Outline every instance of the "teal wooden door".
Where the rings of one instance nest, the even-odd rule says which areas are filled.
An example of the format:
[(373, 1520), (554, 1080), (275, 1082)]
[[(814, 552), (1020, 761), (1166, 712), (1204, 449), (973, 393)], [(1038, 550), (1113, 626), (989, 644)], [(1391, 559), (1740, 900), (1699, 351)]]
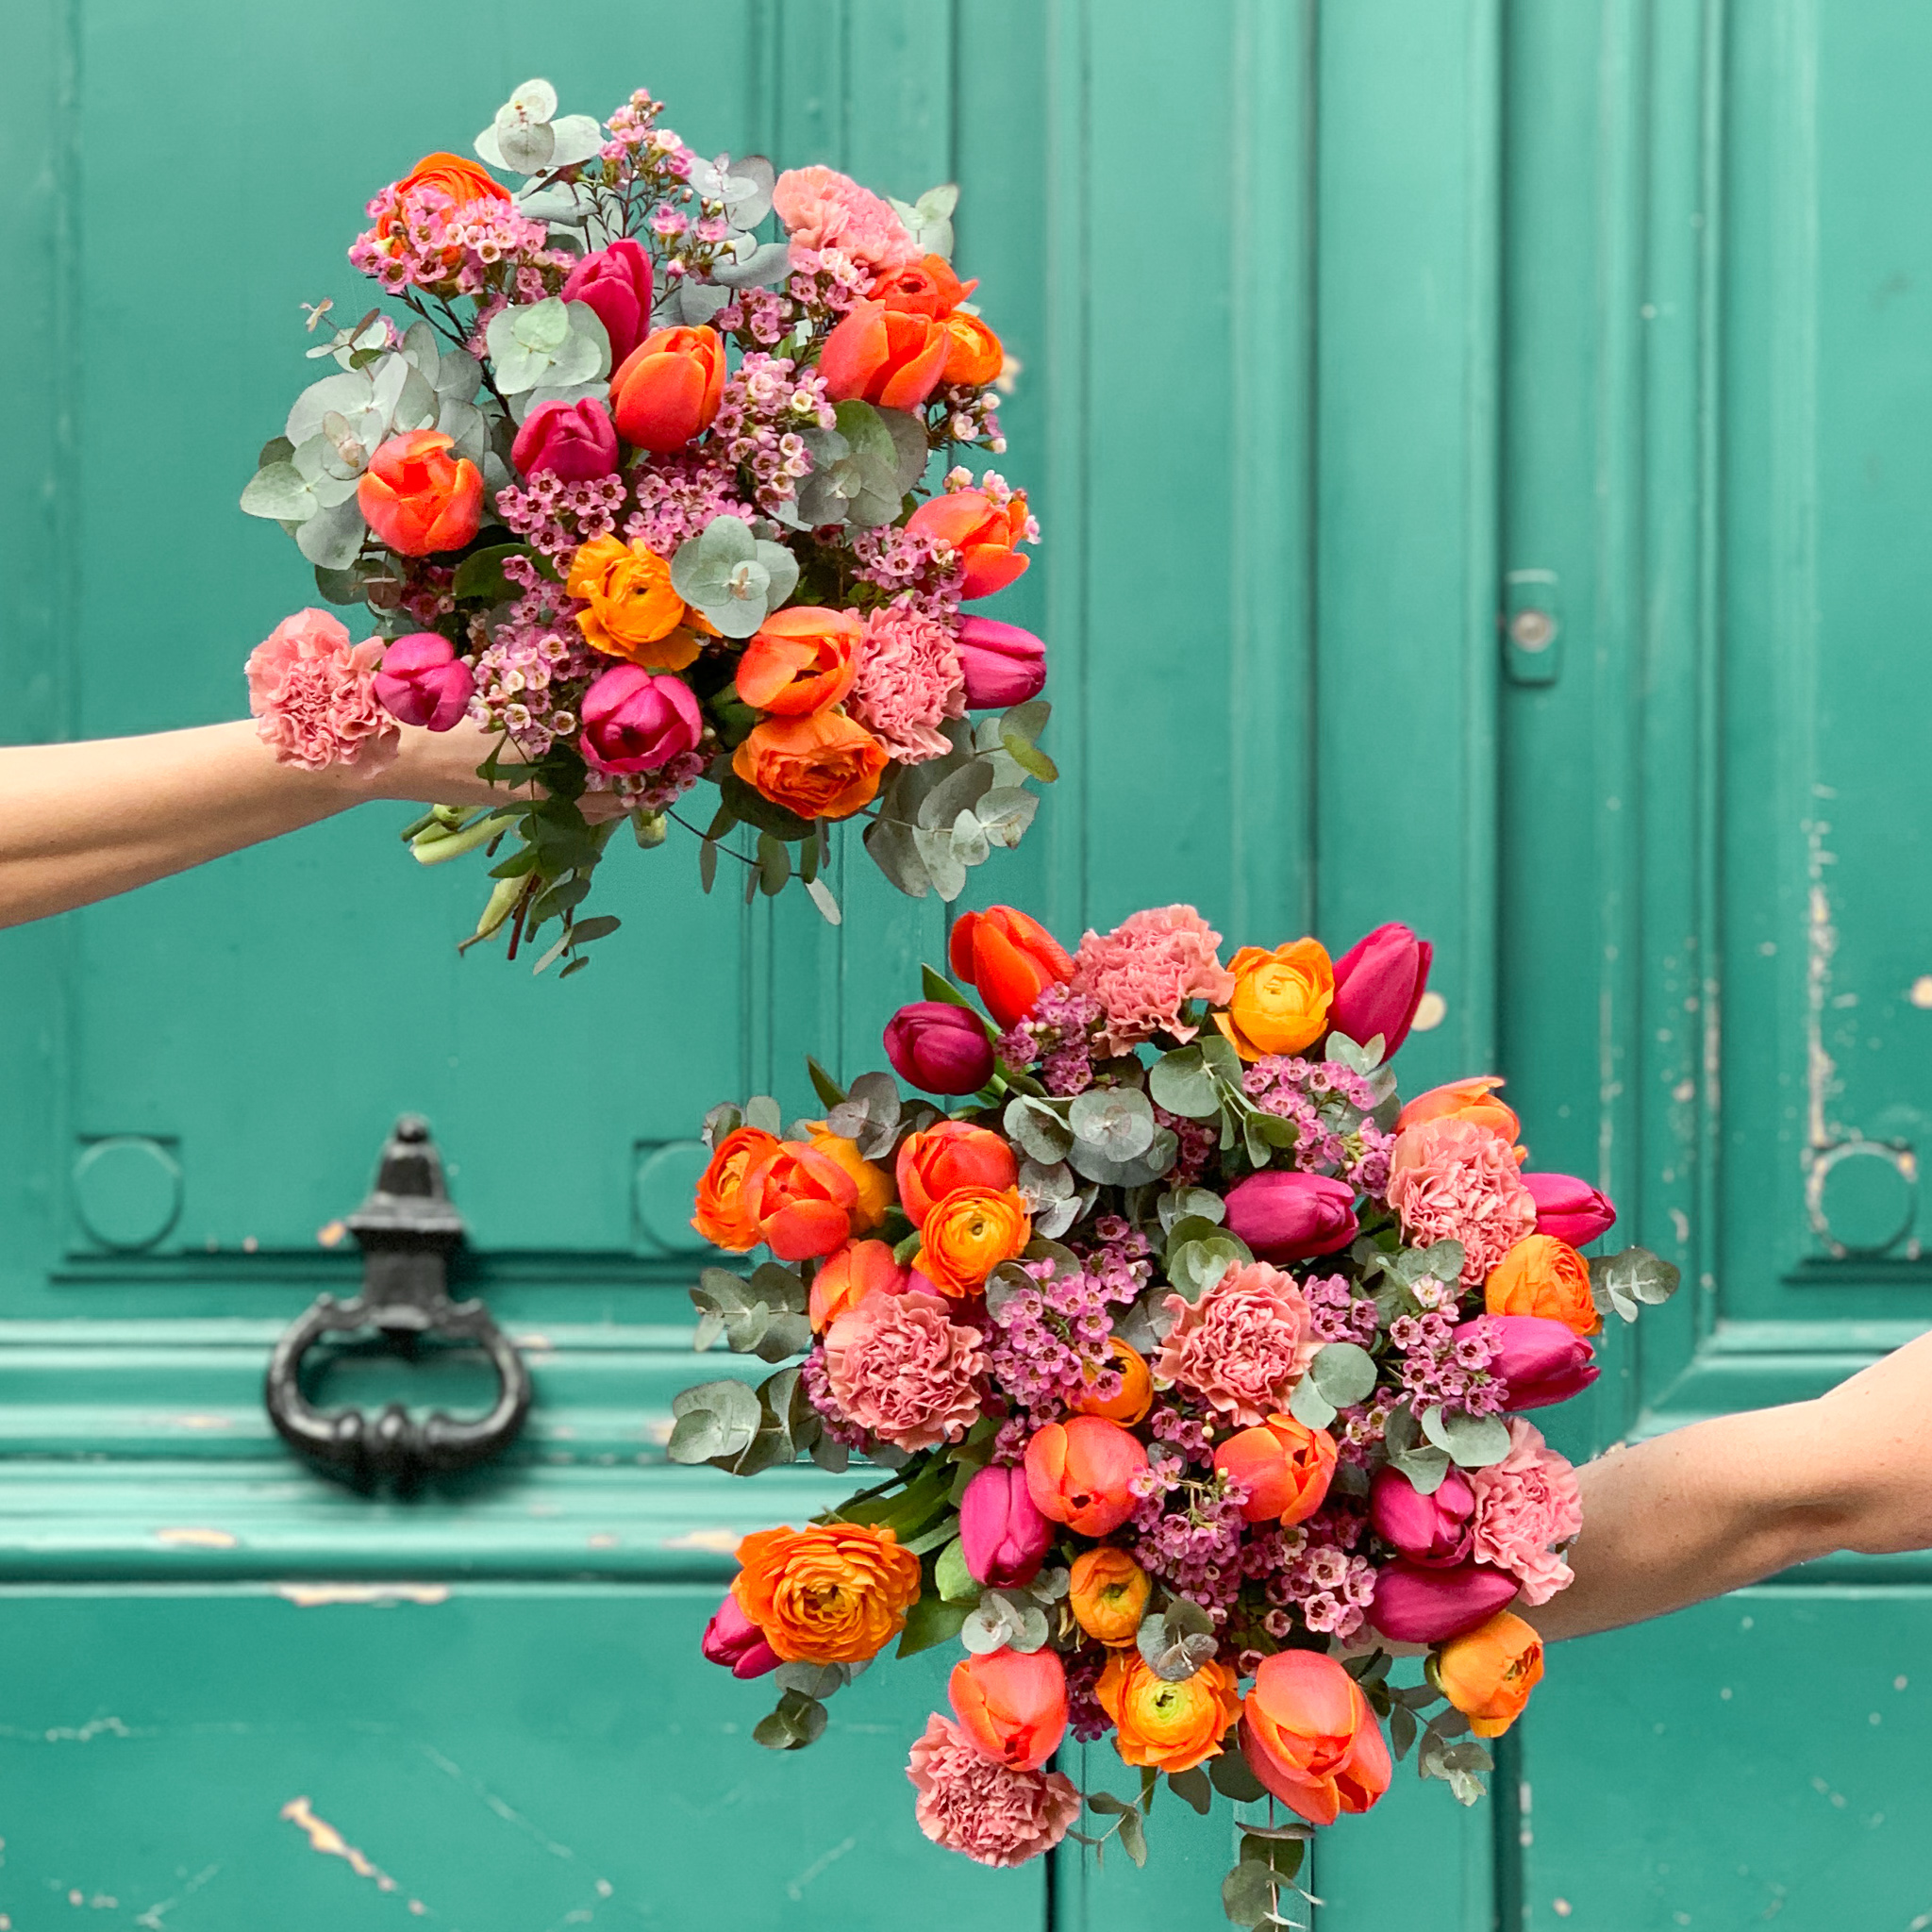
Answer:
[[(1006, 426), (1046, 541), (1005, 613), (1050, 637), (1060, 782), (1027, 845), (973, 881), (1076, 934), (1172, 896), (1245, 940), (1409, 920), (1435, 939), (1441, 1020), (1407, 1048), (1414, 1083), (1496, 1066), (1542, 1129), (1538, 1163), (1603, 1178), (1633, 1231), (1695, 1283), (1564, 1425), (1572, 1454), (1716, 1409), (1811, 1394), (1932, 1315), (1915, 1191), (1927, 1078), (1922, 527), (1932, 488), (1923, 95), (1932, 32), (1906, 1), (1727, 0), (1219, 0), (1179, 15), (1151, 0), (776, 0), (633, 8), (585, 33), (496, 11), (66, 1), (10, 23), (13, 332), (44, 358), (19, 387), (1, 529), (14, 736), (105, 735), (231, 713), (244, 648), (307, 591), (289, 550), (232, 508), (251, 456), (302, 375), (299, 300), (353, 293), (341, 252), (362, 197), (433, 143), (459, 148), (515, 81), (546, 73), (575, 111), (647, 82), (694, 144), (835, 161), (901, 195), (961, 181), (960, 247), (1024, 366)], [(470, 880), (414, 873), (377, 808), (106, 908), (0, 938), (8, 1007), (0, 1138), (0, 1917), (26, 1929), (74, 1914), (192, 1932), (260, 1925), (898, 1924), (911, 1898), (1063, 1928), (1214, 1923), (1225, 1832), (1158, 1810), (1151, 1868), (979, 1873), (917, 1838), (900, 1769), (939, 1664), (869, 1675), (810, 1758), (768, 1759), (746, 1735), (757, 1707), (692, 1654), (738, 1530), (811, 1507), (813, 1474), (741, 1485), (663, 1461), (669, 1396), (689, 1374), (684, 1208), (693, 1122), (718, 1093), (768, 1089), (801, 1106), (800, 1054), (850, 1066), (942, 937), (942, 912), (845, 871), (837, 933), (804, 905), (706, 901), (675, 850), (609, 870), (625, 929), (595, 971), (560, 989), (450, 950), (472, 918)], [(1922, 1913), (1924, 1569), (1847, 1564), (1557, 1654), (1489, 1804), (1468, 1813), (1411, 1779), (1318, 1852), (1321, 1928), (1909, 1924)], [(431, 1116), (476, 1243), (475, 1277), (534, 1360), (540, 1407), (509, 1468), (407, 1506), (332, 1491), (281, 1456), (256, 1400), (271, 1338), (350, 1261), (317, 1237), (362, 1194), (382, 1132), (406, 1106)]]

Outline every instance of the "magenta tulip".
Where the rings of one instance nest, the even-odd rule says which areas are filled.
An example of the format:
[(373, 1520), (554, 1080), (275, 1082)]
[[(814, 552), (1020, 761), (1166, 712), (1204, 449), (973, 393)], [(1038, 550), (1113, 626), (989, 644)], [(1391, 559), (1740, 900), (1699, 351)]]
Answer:
[(1520, 1177), (1537, 1204), (1537, 1231), (1580, 1247), (1598, 1238), (1613, 1224), (1617, 1211), (1606, 1194), (1579, 1178), (1560, 1174), (1526, 1173)]
[(653, 295), (653, 270), (649, 253), (636, 241), (625, 239), (584, 257), (568, 274), (561, 291), (563, 299), (583, 301), (596, 312), (609, 339), (612, 370), (622, 363), (649, 333)]
[(588, 764), (604, 773), (627, 774), (655, 770), (697, 745), (704, 726), (698, 701), (686, 683), (675, 675), (655, 675), (626, 662), (600, 674), (583, 698), (579, 748)]
[(1014, 625), (971, 615), (959, 621), (956, 637), (964, 675), (965, 698), (969, 709), (1000, 708), (1023, 703), (1039, 694), (1046, 681), (1045, 642), (1036, 635)]
[(1426, 985), (1434, 949), (1404, 924), (1384, 924), (1361, 939), (1334, 964), (1335, 990), (1328, 1015), (1329, 1025), (1361, 1046), (1381, 1034), (1384, 1060), (1392, 1056), (1406, 1040)]
[(475, 686), (471, 667), (458, 657), (452, 641), (437, 633), (405, 634), (389, 644), (372, 682), (375, 693), (386, 709), (401, 723), (439, 732), (450, 730), (464, 714)]
[(1435, 1643), (1474, 1629), (1518, 1595), (1517, 1579), (1500, 1571), (1471, 1562), (1456, 1568), (1433, 1569), (1404, 1560), (1379, 1571), (1369, 1622), (1386, 1638), (1404, 1642)]
[(1225, 1224), (1258, 1258), (1276, 1264), (1325, 1255), (1346, 1246), (1356, 1236), (1358, 1224), (1354, 1210), (1355, 1192), (1347, 1184), (1331, 1177), (1299, 1172), (1266, 1170), (1241, 1182), (1225, 1196)]
[(955, 1097), (975, 1092), (993, 1076), (994, 1056), (983, 1024), (974, 1013), (945, 1002), (911, 1002), (896, 1011), (884, 1030), (884, 1048), (894, 1070), (910, 1084), (931, 1093)]
[(733, 1593), (727, 1593), (704, 1631), (700, 1647), (707, 1660), (729, 1668), (737, 1678), (751, 1679), (775, 1669), (781, 1660), (766, 1642), (762, 1630), (748, 1618)]
[(573, 402), (546, 401), (530, 409), (512, 443), (512, 461), (519, 474), (528, 477), (546, 470), (565, 481), (589, 481), (612, 475), (618, 467), (619, 439), (606, 406), (592, 397)]
[(1507, 1386), (1507, 1409), (1517, 1412), (1567, 1400), (1591, 1385), (1600, 1374), (1591, 1343), (1564, 1322), (1532, 1315), (1482, 1316), (1457, 1325), (1457, 1339), (1481, 1331), (1496, 1348), (1490, 1368)]
[(1041, 1513), (1031, 1498), (1024, 1469), (994, 1466), (982, 1469), (967, 1485), (959, 1507), (959, 1529), (967, 1569), (978, 1583), (1010, 1589), (1027, 1584), (1037, 1575), (1053, 1541), (1056, 1525)]
[(1465, 1563), (1471, 1555), (1475, 1497), (1472, 1486), (1459, 1471), (1451, 1469), (1432, 1495), (1421, 1494), (1407, 1475), (1386, 1464), (1374, 1477), (1370, 1499), (1370, 1519), (1375, 1533), (1413, 1562), (1434, 1569)]

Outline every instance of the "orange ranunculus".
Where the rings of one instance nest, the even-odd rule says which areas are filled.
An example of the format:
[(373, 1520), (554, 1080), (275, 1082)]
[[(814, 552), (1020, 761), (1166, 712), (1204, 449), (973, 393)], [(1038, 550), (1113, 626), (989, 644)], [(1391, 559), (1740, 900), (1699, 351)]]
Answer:
[(991, 1653), (972, 1656), (956, 1664), (949, 1677), (948, 1697), (958, 1723), (985, 1756), (1014, 1770), (1030, 1771), (1043, 1764), (1061, 1740), (1069, 1719), (1064, 1664), (1057, 1653), (1048, 1647), (1028, 1653), (1003, 1648)]
[(1244, 1758), (1258, 1780), (1278, 1799), (1310, 1824), (1332, 1824), (1340, 1812), (1366, 1812), (1387, 1790), (1393, 1772), (1388, 1746), (1363, 1691), (1339, 1662), (1324, 1653), (1297, 1649), (1279, 1652), (1262, 1661), (1242, 1708), (1241, 1741)]
[(1249, 1494), (1241, 1513), (1248, 1523), (1278, 1520), (1285, 1527), (1306, 1521), (1323, 1505), (1335, 1473), (1339, 1445), (1325, 1429), (1308, 1427), (1289, 1414), (1271, 1414), (1264, 1424), (1241, 1429), (1214, 1448), (1214, 1466), (1243, 1485)]
[(1084, 1551), (1072, 1565), (1068, 1599), (1074, 1620), (1086, 1634), (1110, 1648), (1134, 1644), (1152, 1590), (1150, 1575), (1124, 1549), (1105, 1544)]
[(1073, 960), (1050, 933), (1034, 919), (1009, 907), (998, 906), (960, 914), (953, 925), (949, 939), (949, 962), (955, 974), (975, 989), (994, 1021), (1005, 1030), (1017, 1026), (1048, 986), (1067, 981), (1073, 973)]
[(825, 710), (800, 718), (768, 719), (757, 724), (733, 755), (732, 771), (768, 799), (804, 818), (845, 819), (860, 809), (874, 798), (890, 757), (883, 745), (861, 726), (838, 710)]
[(801, 605), (773, 613), (746, 645), (736, 673), (736, 691), (746, 705), (776, 716), (804, 716), (843, 700), (857, 678), (864, 630), (857, 613)]
[[(1520, 1134), (1520, 1122), (1514, 1111), (1494, 1096), (1494, 1090), (1505, 1084), (1502, 1076), (1483, 1076), (1439, 1086), (1415, 1097), (1404, 1107), (1397, 1118), (1397, 1132), (1428, 1121), (1450, 1117), (1463, 1119), (1502, 1135), (1505, 1140), (1514, 1144)], [(1520, 1165), (1526, 1151), (1518, 1146), (1515, 1151)]]
[(1131, 1487), (1133, 1477), (1147, 1467), (1147, 1452), (1139, 1440), (1119, 1424), (1097, 1416), (1078, 1415), (1041, 1426), (1028, 1441), (1024, 1457), (1027, 1487), (1035, 1507), (1051, 1521), (1064, 1524), (1081, 1535), (1097, 1538), (1109, 1534), (1130, 1515), (1137, 1500)]
[(395, 184), (400, 192), (426, 186), (443, 191), (458, 204), (482, 199), (511, 201), (512, 195), (475, 160), (447, 152), (440, 151), (424, 156), (408, 174)]
[(718, 1247), (740, 1253), (756, 1246), (762, 1238), (758, 1220), (747, 1211), (742, 1190), (748, 1174), (781, 1147), (777, 1137), (757, 1127), (741, 1126), (722, 1139), (698, 1184), (691, 1224), (699, 1234)]
[(1561, 1322), (1581, 1337), (1598, 1333), (1603, 1324), (1591, 1299), (1588, 1262), (1574, 1246), (1554, 1236), (1532, 1234), (1518, 1241), (1488, 1276), (1485, 1286), (1485, 1310), (1491, 1315), (1539, 1316)]
[(905, 1291), (909, 1273), (895, 1260), (891, 1244), (876, 1240), (848, 1241), (824, 1259), (815, 1274), (809, 1291), (808, 1318), (813, 1333), (823, 1333), (838, 1317), (853, 1309), (872, 1291), (895, 1294)]
[(1491, 1739), (1504, 1734), (1522, 1712), (1543, 1672), (1542, 1645), (1537, 1630), (1513, 1612), (1502, 1609), (1474, 1629), (1441, 1645), (1436, 1659), (1436, 1677), (1450, 1704), (1469, 1717), (1472, 1730), (1479, 1738)]
[(999, 1135), (961, 1121), (942, 1120), (930, 1129), (909, 1135), (900, 1145), (894, 1166), (900, 1204), (915, 1225), (921, 1224), (934, 1202), (959, 1187), (978, 1187), (1001, 1191), (1016, 1186), (1019, 1167), (1010, 1145)]
[(1254, 1061), (1265, 1056), (1296, 1054), (1312, 1043), (1326, 1030), (1328, 1011), (1334, 993), (1333, 969), (1328, 954), (1317, 940), (1305, 938), (1270, 950), (1242, 946), (1229, 963), (1236, 986), (1226, 1010), (1214, 1013), (1215, 1023), (1245, 1060)]
[(946, 492), (921, 505), (908, 521), (907, 529), (948, 545), (960, 556), (966, 575), (959, 595), (967, 600), (986, 596), (1010, 584), (1027, 569), (1030, 560), (1015, 550), (1028, 525), (1025, 492), (1017, 492), (1002, 507), (978, 489)]
[(941, 379), (947, 358), (949, 339), (944, 327), (921, 312), (890, 308), (876, 301), (858, 301), (827, 335), (821, 354), (820, 370), (831, 401), (863, 400), (882, 408), (908, 411), (920, 409)]
[(1004, 363), (1004, 349), (998, 335), (979, 317), (963, 313), (949, 314), (943, 325), (948, 345), (942, 378), (949, 385), (980, 387), (991, 382), (999, 374)]
[(454, 439), (440, 431), (418, 429), (387, 439), (376, 448), (358, 487), (358, 505), (379, 541), (399, 554), (414, 558), (461, 548), (474, 539), (480, 524), (483, 478), (469, 458), (449, 457)]
[(1153, 1391), (1150, 1366), (1139, 1351), (1117, 1337), (1109, 1337), (1108, 1346), (1113, 1365), (1122, 1376), (1120, 1392), (1106, 1400), (1091, 1392), (1071, 1400), (1069, 1407), (1075, 1412), (1100, 1416), (1130, 1426), (1144, 1419), (1151, 1407)]
[(921, 1593), (920, 1560), (901, 1547), (891, 1529), (834, 1521), (795, 1530), (786, 1525), (747, 1535), (739, 1545), (740, 1573), (730, 1588), (740, 1606), (781, 1660), (817, 1662), (860, 1662), (869, 1660), (903, 1629), (908, 1609)]
[(672, 454), (681, 449), (710, 425), (719, 408), (726, 372), (723, 339), (709, 326), (675, 326), (653, 331), (618, 367), (610, 380), (609, 400), (612, 416), (620, 434), (633, 444), (655, 454)]
[(1020, 1255), (1031, 1240), (1031, 1221), (1018, 1190), (966, 1186), (954, 1189), (933, 1204), (921, 1224), (921, 1244), (912, 1265), (943, 1295), (959, 1298), (978, 1293), (994, 1267)]
[(858, 1199), (858, 1185), (839, 1161), (803, 1142), (782, 1141), (746, 1174), (741, 1191), (742, 1210), (757, 1224), (758, 1234), (778, 1259), (790, 1262), (828, 1255), (851, 1235), (851, 1214)]
[(881, 1224), (891, 1202), (891, 1181), (884, 1170), (862, 1157), (855, 1141), (831, 1132), (825, 1122), (807, 1123), (810, 1147), (837, 1162), (853, 1179), (858, 1193), (851, 1211), (851, 1234), (861, 1237)]
[(1116, 1749), (1124, 1764), (1179, 1774), (1220, 1755), (1222, 1739), (1241, 1714), (1241, 1701), (1234, 1670), (1228, 1664), (1210, 1658), (1185, 1681), (1167, 1681), (1157, 1675), (1138, 1651), (1119, 1647), (1108, 1659), (1095, 1686), (1094, 1696), (1116, 1724)]
[(962, 284), (944, 257), (929, 253), (920, 261), (875, 279), (867, 292), (870, 299), (891, 309), (920, 314), (936, 321), (945, 320), (978, 287), (977, 279)]
[(589, 604), (575, 618), (586, 641), (596, 651), (652, 671), (677, 671), (687, 668), (699, 655), (704, 636), (719, 635), (703, 614), (690, 609), (672, 586), (668, 562), (640, 541), (626, 541), (607, 533), (581, 544), (571, 560), (565, 585), (566, 593)]

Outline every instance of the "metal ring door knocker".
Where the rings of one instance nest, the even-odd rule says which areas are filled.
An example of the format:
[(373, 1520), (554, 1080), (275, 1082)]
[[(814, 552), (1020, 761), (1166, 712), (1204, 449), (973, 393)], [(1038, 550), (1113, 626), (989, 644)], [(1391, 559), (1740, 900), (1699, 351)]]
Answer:
[[(384, 1480), (405, 1490), (429, 1477), (461, 1472), (493, 1457), (518, 1435), (530, 1407), (531, 1386), (523, 1358), (480, 1301), (451, 1302), (446, 1286), (449, 1257), (464, 1239), (464, 1223), (447, 1197), (440, 1157), (423, 1118), (405, 1114), (385, 1146), (374, 1190), (346, 1224), (365, 1257), (361, 1294), (344, 1303), (325, 1293), (283, 1334), (271, 1357), (265, 1383), (265, 1402), (275, 1428), (291, 1448), (330, 1473), (368, 1486)], [(359, 1409), (319, 1411), (303, 1391), (299, 1375), (304, 1356), (324, 1337), (372, 1328), (407, 1357), (425, 1337), (475, 1344), (489, 1355), (500, 1384), (494, 1405), (480, 1418), (459, 1421), (438, 1409), (418, 1422), (400, 1403), (391, 1403), (373, 1419)]]

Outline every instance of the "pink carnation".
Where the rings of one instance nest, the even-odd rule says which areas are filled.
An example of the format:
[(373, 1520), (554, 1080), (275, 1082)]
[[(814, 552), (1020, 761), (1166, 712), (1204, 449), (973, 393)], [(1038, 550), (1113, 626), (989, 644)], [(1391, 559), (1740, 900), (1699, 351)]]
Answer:
[(892, 273), (919, 259), (921, 253), (890, 206), (837, 170), (817, 165), (780, 174), (774, 185), (772, 203), (791, 240), (793, 266), (808, 267), (808, 257), (822, 251), (835, 251), (876, 275)]
[(284, 619), (246, 660), (251, 712), (258, 719), (258, 733), (280, 762), (318, 771), (341, 762), (365, 770), (378, 770), (393, 759), (401, 741), (397, 725), (375, 694), (374, 680), (385, 648), (379, 639), (352, 645), (347, 628), (332, 614), (310, 607)]
[(858, 676), (846, 705), (852, 715), (884, 743), (894, 758), (909, 763), (945, 755), (953, 747), (939, 727), (943, 719), (963, 717), (965, 710), (963, 670), (956, 641), (947, 627), (903, 601), (868, 614)]
[(1058, 1844), (1078, 1817), (1082, 1798), (1065, 1774), (1014, 1770), (982, 1754), (964, 1732), (945, 1715), (933, 1713), (924, 1735), (911, 1747), (907, 1774), (919, 1791), (915, 1811), (922, 1831), (932, 1841), (991, 1867), (1015, 1867)]
[(981, 1412), (976, 1381), (984, 1367), (979, 1330), (949, 1321), (948, 1302), (937, 1294), (915, 1291), (894, 1294), (874, 1291), (832, 1323), (824, 1339), (824, 1369), (829, 1389), (847, 1420), (909, 1453), (960, 1440)]
[(1479, 1285), (1517, 1242), (1535, 1231), (1538, 1212), (1534, 1197), (1523, 1182), (1510, 1142), (1493, 1130), (1462, 1119), (1445, 1117), (1420, 1123), (1398, 1135), (1391, 1162), (1388, 1201), (1400, 1216), (1406, 1237), (1418, 1247), (1451, 1239), (1464, 1244), (1463, 1286)]
[(1244, 1427), (1260, 1424), (1269, 1414), (1283, 1410), (1320, 1345), (1309, 1305), (1295, 1279), (1266, 1262), (1231, 1267), (1191, 1305), (1178, 1292), (1164, 1297), (1164, 1307), (1176, 1318), (1152, 1371), (1158, 1386), (1181, 1385)]
[(1184, 1003), (1197, 998), (1222, 1005), (1231, 998), (1236, 981), (1218, 960), (1220, 937), (1191, 907), (1177, 905), (1135, 912), (1107, 936), (1088, 930), (1074, 957), (1072, 989), (1097, 999), (1103, 1009), (1107, 1051), (1118, 1055), (1163, 1031), (1181, 1041), (1191, 1040), (1198, 1028), (1180, 1020)]
[(1571, 1462), (1549, 1447), (1535, 1425), (1518, 1416), (1509, 1420), (1510, 1452), (1500, 1463), (1467, 1473), (1474, 1495), (1474, 1553), (1478, 1559), (1513, 1574), (1522, 1581), (1522, 1598), (1530, 1607), (1543, 1604), (1573, 1581), (1573, 1571), (1552, 1546), (1567, 1544), (1582, 1528), (1579, 1484)]

